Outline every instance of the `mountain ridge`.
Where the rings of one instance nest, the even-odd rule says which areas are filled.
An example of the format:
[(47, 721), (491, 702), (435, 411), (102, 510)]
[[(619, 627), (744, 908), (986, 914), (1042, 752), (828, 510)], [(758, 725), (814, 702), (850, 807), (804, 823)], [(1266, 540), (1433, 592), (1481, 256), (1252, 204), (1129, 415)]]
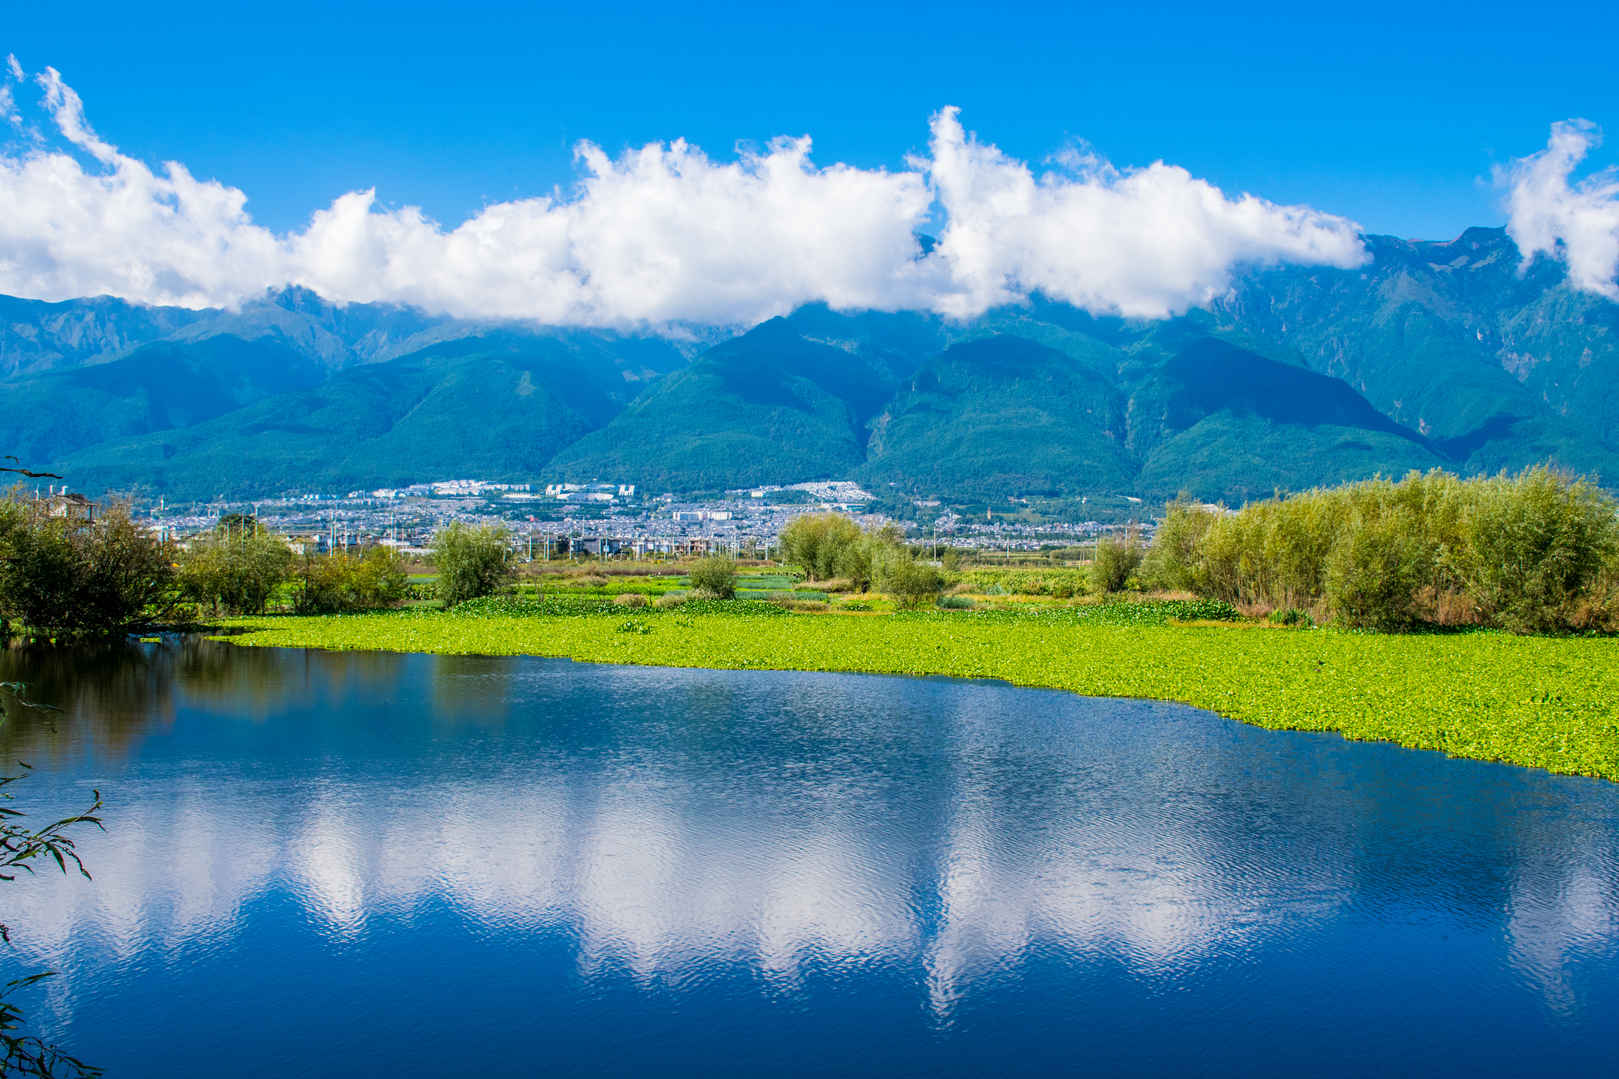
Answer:
[(916, 496), (985, 500), (1007, 495), (1117, 493), (1236, 498), (1418, 466), (1489, 472), (1545, 460), (1619, 479), (1619, 304), (1570, 287), (1560, 264), (1542, 257), (1525, 265), (1503, 229), (1473, 228), (1443, 243), (1368, 236), (1369, 263), (1354, 270), (1287, 266), (1246, 271), (1209, 306), (1157, 322), (1093, 315), (1041, 297), (958, 323), (925, 313), (840, 312), (816, 303), (739, 332), (697, 327), (670, 336), (464, 321), (388, 304), (334, 304), (305, 289), (281, 289), (234, 311), (145, 308), (106, 298), (49, 303), (0, 297), (0, 381), (13, 408), (4, 452), (57, 468), (88, 489), (139, 486), (171, 495), (267, 494), (273, 482), (350, 489), (478, 471), (496, 479), (612, 479), (682, 492), (847, 475)]

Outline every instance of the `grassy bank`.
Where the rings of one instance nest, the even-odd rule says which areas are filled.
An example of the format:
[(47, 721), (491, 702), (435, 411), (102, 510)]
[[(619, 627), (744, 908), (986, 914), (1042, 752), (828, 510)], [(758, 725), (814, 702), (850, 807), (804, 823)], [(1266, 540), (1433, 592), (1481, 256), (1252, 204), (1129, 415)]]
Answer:
[(1172, 607), (1071, 608), (1031, 613), (794, 614), (760, 603), (696, 604), (668, 611), (490, 605), (478, 613), (416, 610), (369, 615), (240, 619), (235, 644), (432, 653), (557, 656), (592, 662), (704, 667), (845, 671), (986, 678), (1095, 695), (1179, 701), (1264, 727), (1339, 732), (1346, 736), (1619, 781), (1619, 639), (1518, 637), (1488, 632), (1406, 636), (1174, 622)]

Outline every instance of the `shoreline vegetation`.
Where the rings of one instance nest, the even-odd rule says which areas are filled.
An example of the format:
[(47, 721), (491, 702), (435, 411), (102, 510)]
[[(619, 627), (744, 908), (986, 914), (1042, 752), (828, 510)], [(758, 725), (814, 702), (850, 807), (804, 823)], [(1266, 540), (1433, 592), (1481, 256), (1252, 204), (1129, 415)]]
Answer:
[(896, 523), (867, 526), (833, 512), (798, 516), (780, 534), (775, 562), (712, 556), (678, 563), (521, 563), (518, 542), (502, 525), (451, 523), (436, 532), (424, 566), (385, 546), (302, 555), (252, 517), (234, 514), (180, 543), (159, 540), (135, 525), (127, 511), (15, 494), (0, 503), (0, 634), (63, 642), (166, 623), (197, 625), (235, 617), (236, 643), (415, 652), (547, 655), (596, 662), (720, 668), (812, 670), (987, 678), (1090, 695), (1178, 701), (1263, 727), (1312, 730), (1619, 781), (1619, 502), (1593, 482), (1545, 467), (1467, 480), (1438, 471), (1362, 482), (1251, 503), (1237, 510), (1180, 500), (1168, 506), (1148, 545), (1134, 528), (1082, 548), (1033, 553), (1022, 566), (908, 540)]
[[(985, 678), (1088, 695), (1176, 701), (1261, 727), (1312, 731), (1619, 781), (1619, 551), (1619, 505), (1591, 482), (1544, 467), (1517, 474), (1463, 479), (1437, 471), (1368, 481), (1249, 504), (1238, 511), (1181, 500), (1169, 506), (1149, 548), (1134, 535), (1103, 537), (1080, 564), (1026, 568), (962, 565), (953, 551), (935, 561), (891, 525), (868, 529), (834, 513), (799, 517), (780, 535), (781, 558), (811, 579), (767, 571), (744, 575), (724, 560), (702, 559), (682, 577), (533, 572), (514, 592), (499, 565), (501, 536), (455, 533), (442, 548), (446, 582), (479, 561), (490, 571), (475, 592), (439, 585), (446, 610), (244, 622), (236, 643), (440, 653), (533, 654), (593, 662), (735, 669), (778, 669)], [(1142, 589), (1197, 597), (1186, 601), (1141, 597)]]
[(1619, 640), (1611, 637), (1534, 637), (1487, 631), (1395, 635), (1327, 629), (1284, 628), (1257, 621), (1215, 622), (1175, 616), (1196, 613), (1200, 605), (1154, 602), (955, 612), (792, 611), (760, 601), (698, 601), (665, 609), (603, 601), (563, 604), (558, 597), (539, 601), (478, 601), (447, 612), (427, 609), (327, 617), (273, 616), (232, 620), (228, 640), (238, 645), (425, 653), (552, 656), (583, 662), (725, 669), (768, 669), (979, 678), (1087, 695), (1176, 701), (1264, 728), (1337, 732), (1345, 737), (1619, 781)]

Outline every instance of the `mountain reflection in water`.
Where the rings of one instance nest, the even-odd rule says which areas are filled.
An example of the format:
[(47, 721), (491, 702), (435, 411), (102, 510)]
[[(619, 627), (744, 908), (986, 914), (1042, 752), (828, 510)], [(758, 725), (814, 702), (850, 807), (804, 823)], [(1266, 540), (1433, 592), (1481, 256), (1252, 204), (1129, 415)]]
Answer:
[(1310, 735), (1263, 732), (1172, 704), (1091, 700), (994, 684), (839, 675), (592, 667), (551, 660), (254, 650), (185, 638), (94, 653), (6, 652), (0, 673), (65, 711), (0, 727), (0, 754), (35, 765), (29, 798), (67, 811), (97, 785), (106, 793), (108, 834), (82, 840), (95, 882), (49, 876), (5, 886), (6, 920), (18, 930), (7, 970), (59, 969), (30, 1009), (76, 1049), (120, 1075), (214, 1074), (225, 1053), (235, 1074), (463, 1074), (411, 1049), (426, 1031), (455, 1041), (477, 1074), (530, 1074), (539, 1055), (559, 1071), (979, 1071), (999, 1065), (1358, 1074), (1384, 1067), (1495, 1070), (1608, 1061), (1619, 1000), (1619, 786)]

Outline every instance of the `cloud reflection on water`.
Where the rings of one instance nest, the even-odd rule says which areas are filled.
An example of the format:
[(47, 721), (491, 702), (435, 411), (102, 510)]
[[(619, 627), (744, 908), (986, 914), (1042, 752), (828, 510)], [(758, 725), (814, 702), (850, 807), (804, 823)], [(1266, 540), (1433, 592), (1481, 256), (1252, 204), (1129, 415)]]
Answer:
[(1239, 964), (1263, 951), (1306, 946), (1325, 926), (1434, 919), (1500, 936), (1501, 957), (1559, 1013), (1582, 1007), (1574, 959), (1619, 960), (1619, 796), (1613, 787), (1315, 738), (1271, 735), (1172, 707), (940, 681), (587, 668), (514, 660), (230, 651), (191, 642), (121, 653), (85, 679), (12, 654), (3, 677), (25, 674), (68, 708), (55, 727), (21, 725), (5, 733), (7, 753), (42, 753), (53, 765), (41, 788), (68, 804), (94, 780), (109, 793), (109, 834), (84, 841), (95, 884), (42, 876), (6, 896), (22, 955), (60, 970), (52, 1005), (70, 1012), (76, 978), (113, 963), (155, 963), (190, 948), (228, 949), (266, 901), (289, 899), (334, 948), (361, 948), (375, 922), (407, 925), (429, 908), (448, 905), (492, 935), (563, 935), (583, 977), (612, 969), (649, 984), (740, 966), (790, 986), (806, 967), (891, 970), (914, 979), (933, 1015), (946, 1022), (965, 996), (1045, 960), (1115, 964), (1135, 978), (1173, 984), (1205, 964)]

